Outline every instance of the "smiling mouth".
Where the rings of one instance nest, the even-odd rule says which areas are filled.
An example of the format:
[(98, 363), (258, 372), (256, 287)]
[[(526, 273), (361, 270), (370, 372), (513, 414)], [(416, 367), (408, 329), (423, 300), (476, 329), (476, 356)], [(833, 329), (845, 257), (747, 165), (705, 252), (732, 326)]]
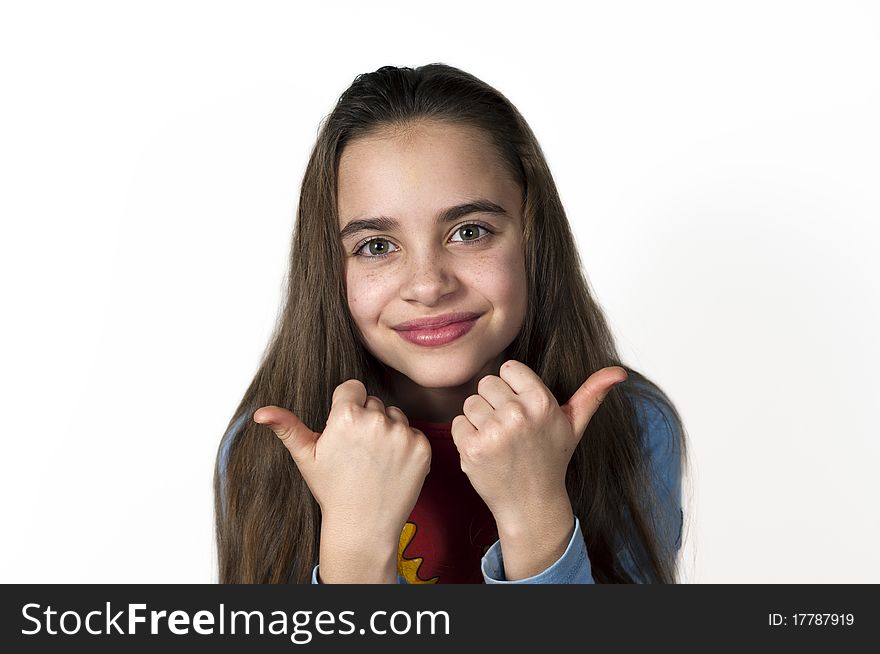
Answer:
[(444, 316), (445, 322), (426, 326), (424, 320), (420, 325), (413, 327), (413, 322), (405, 323), (408, 327), (404, 329), (400, 325), (394, 328), (401, 338), (410, 343), (423, 347), (439, 347), (457, 340), (467, 334), (481, 317), (477, 314), (459, 315), (451, 321)]
[(392, 326), (395, 331), (407, 331), (436, 329), (453, 323), (469, 321), (479, 318), (481, 314), (473, 312), (455, 312), (431, 317), (419, 318)]

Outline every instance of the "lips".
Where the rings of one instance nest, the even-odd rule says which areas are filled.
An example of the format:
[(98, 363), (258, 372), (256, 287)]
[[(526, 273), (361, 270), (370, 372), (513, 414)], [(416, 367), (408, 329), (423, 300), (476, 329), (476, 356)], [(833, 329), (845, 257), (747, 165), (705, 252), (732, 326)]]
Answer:
[(398, 325), (394, 327), (401, 338), (415, 345), (426, 347), (437, 347), (453, 342), (468, 333), (474, 326), (481, 314), (469, 312), (459, 312), (409, 321)]
[(393, 327), (394, 330), (399, 331), (432, 330), (451, 324), (475, 320), (481, 315), (473, 312), (457, 312), (430, 317), (416, 319), (399, 324)]

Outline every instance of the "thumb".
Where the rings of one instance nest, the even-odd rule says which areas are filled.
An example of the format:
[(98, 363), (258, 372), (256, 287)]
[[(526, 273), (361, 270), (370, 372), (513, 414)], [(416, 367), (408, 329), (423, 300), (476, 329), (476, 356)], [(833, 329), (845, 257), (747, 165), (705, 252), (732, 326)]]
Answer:
[(297, 464), (305, 461), (313, 456), (316, 442), (320, 434), (309, 429), (295, 414), (288, 410), (274, 405), (259, 408), (254, 414), (253, 418), (255, 422), (268, 426), (282, 442), (288, 450)]
[(565, 405), (560, 407), (568, 418), (577, 437), (581, 438), (590, 420), (612, 388), (617, 384), (625, 381), (628, 377), (626, 370), (617, 366), (603, 368), (595, 372), (582, 384)]

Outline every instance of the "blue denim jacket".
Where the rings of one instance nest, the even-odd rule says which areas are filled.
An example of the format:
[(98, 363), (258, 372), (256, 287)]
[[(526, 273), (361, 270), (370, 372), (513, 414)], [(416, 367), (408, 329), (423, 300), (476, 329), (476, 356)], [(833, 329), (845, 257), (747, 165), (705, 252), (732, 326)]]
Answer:
[[(658, 495), (661, 501), (659, 520), (661, 541), (660, 546), (678, 551), (681, 546), (683, 515), (681, 504), (681, 477), (680, 458), (681, 436), (665, 412), (654, 403), (643, 402), (637, 405), (637, 414), (645, 441), (650, 468), (657, 485)], [(481, 560), (481, 570), (486, 584), (595, 584), (584, 538), (578, 518), (573, 515), (573, 530), (568, 546), (559, 559), (543, 571), (531, 577), (510, 581), (505, 578), (500, 539), (493, 544)], [(626, 547), (619, 547), (618, 552), (624, 567), (635, 580), (643, 582), (635, 565), (631, 551)], [(220, 457), (221, 481), (232, 433), (238, 430), (247, 416), (242, 416), (223, 438)], [(318, 571), (319, 565), (315, 565), (312, 574), (312, 584), (319, 584)], [(398, 584), (409, 583), (399, 574), (397, 580)]]

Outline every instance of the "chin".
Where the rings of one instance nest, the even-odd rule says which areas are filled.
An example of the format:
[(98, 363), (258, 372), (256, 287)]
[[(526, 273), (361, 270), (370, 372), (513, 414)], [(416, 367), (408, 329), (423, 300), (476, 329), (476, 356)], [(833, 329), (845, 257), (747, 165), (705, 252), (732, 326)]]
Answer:
[(480, 365), (475, 364), (469, 365), (463, 365), (450, 361), (439, 365), (407, 366), (397, 369), (413, 382), (424, 388), (449, 388), (462, 386), (471, 382), (481, 369)]
[(411, 374), (406, 375), (415, 383), (424, 388), (448, 388), (459, 387), (469, 383), (473, 379), (473, 375), (465, 375), (450, 373), (439, 374), (435, 371), (424, 375)]

